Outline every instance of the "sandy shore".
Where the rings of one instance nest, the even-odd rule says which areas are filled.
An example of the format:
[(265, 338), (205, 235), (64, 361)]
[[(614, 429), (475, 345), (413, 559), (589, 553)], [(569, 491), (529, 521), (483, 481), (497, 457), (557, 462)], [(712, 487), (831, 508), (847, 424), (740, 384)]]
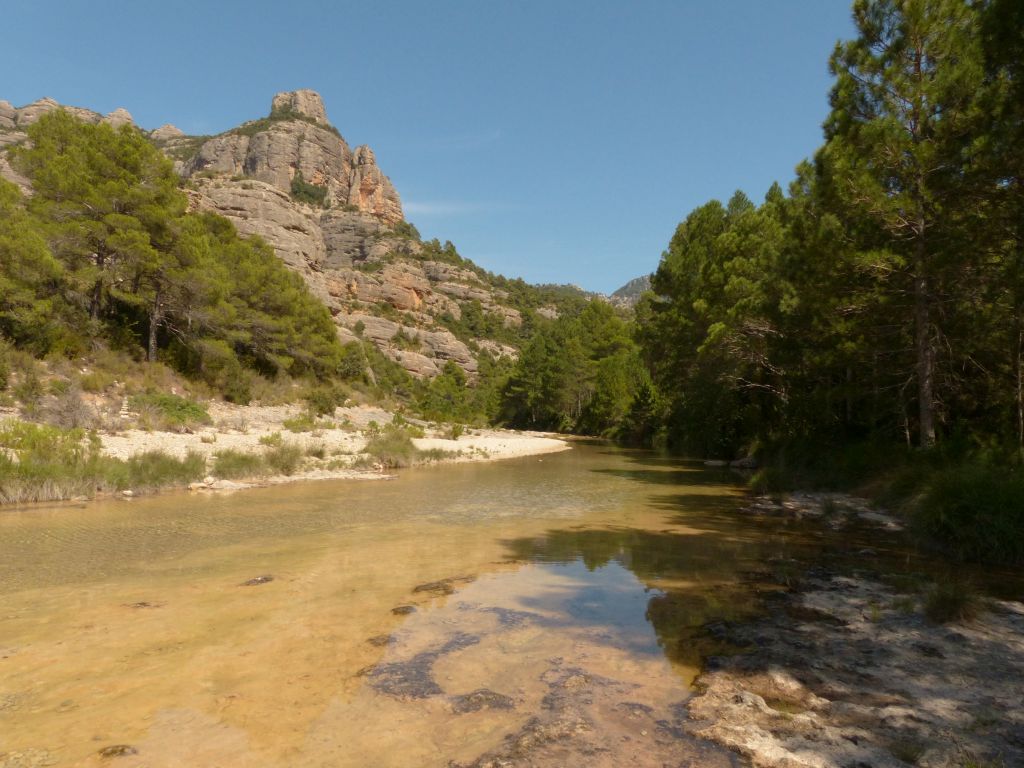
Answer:
[[(301, 406), (236, 406), (217, 402), (210, 406), (211, 425), (183, 433), (130, 429), (114, 434), (100, 434), (103, 454), (122, 459), (153, 450), (160, 450), (180, 458), (193, 451), (208, 457), (212, 471), (216, 452), (231, 450), (257, 454), (265, 450), (265, 441), (277, 432), (284, 442), (299, 446), (307, 456), (300, 470), (290, 475), (263, 477), (242, 482), (216, 479), (212, 474), (205, 482), (192, 484), (192, 489), (231, 490), (251, 486), (320, 479), (379, 479), (392, 477), (380, 466), (366, 467), (365, 448), (371, 428), (389, 424), (395, 415), (380, 408), (365, 406), (341, 408), (312, 431), (292, 432), (285, 425), (286, 421), (300, 417), (303, 413)], [(570, 448), (566, 441), (550, 434), (493, 429), (469, 429), (455, 440), (445, 436), (446, 428), (415, 422), (424, 432), (424, 437), (412, 440), (418, 450), (434, 452), (431, 463), (450, 463), (491, 461), (558, 452)]]

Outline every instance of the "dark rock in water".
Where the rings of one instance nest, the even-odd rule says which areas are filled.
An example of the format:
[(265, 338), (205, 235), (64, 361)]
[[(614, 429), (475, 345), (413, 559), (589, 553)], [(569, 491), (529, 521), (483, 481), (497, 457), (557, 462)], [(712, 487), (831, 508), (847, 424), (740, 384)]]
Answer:
[(265, 584), (273, 581), (274, 577), (271, 575), (260, 575), (243, 582), (242, 586), (255, 586)]
[(372, 637), (367, 640), (368, 643), (374, 646), (380, 647), (388, 645), (394, 640), (390, 634), (384, 634)]
[(406, 615), (411, 614), (416, 612), (416, 607), (411, 605), (402, 605), (396, 607), (391, 610), (392, 613), (396, 615)]
[(109, 758), (134, 755), (139, 753), (135, 746), (124, 744), (118, 744), (105, 747), (99, 750), (99, 755), (104, 758)]
[(125, 604), (125, 607), (136, 609), (142, 609), (157, 608), (162, 607), (162, 604), (156, 603), (151, 603), (147, 601), (140, 601), (135, 603)]
[(443, 579), (418, 585), (412, 589), (413, 593), (431, 593), (440, 596), (446, 596), (455, 593), (455, 585), (469, 583), (476, 579), (472, 576), (461, 576)]
[(514, 702), (511, 697), (486, 689), (479, 689), (470, 693), (453, 697), (451, 703), (453, 711), (458, 714), (474, 712), (484, 709), (499, 709), (506, 710), (514, 708)]
[(446, 579), (438, 581), (417, 585), (412, 591), (415, 593), (427, 592), (441, 596), (452, 595), (455, 590), (451, 579)]
[(365, 674), (372, 687), (382, 693), (401, 699), (421, 699), (442, 694), (443, 690), (432, 677), (432, 668), (437, 659), (447, 654), (479, 643), (480, 639), (475, 636), (459, 632), (442, 645), (432, 650), (419, 653), (407, 660), (378, 665)]

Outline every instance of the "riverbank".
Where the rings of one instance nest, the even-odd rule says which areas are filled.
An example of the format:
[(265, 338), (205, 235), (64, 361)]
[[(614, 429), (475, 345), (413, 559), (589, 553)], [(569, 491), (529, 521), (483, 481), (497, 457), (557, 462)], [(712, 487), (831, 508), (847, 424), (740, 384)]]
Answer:
[[(313, 418), (299, 405), (265, 406), (239, 406), (226, 403), (210, 403), (206, 422), (175, 431), (133, 428), (93, 432), (87, 458), (73, 448), (74, 434), (36, 426), (17, 419), (0, 419), (6, 426), (27, 432), (12, 439), (12, 445), (33, 445), (33, 452), (20, 460), (15, 454), (14, 466), (26, 470), (43, 455), (50, 464), (57, 451), (38, 450), (46, 439), (75, 454), (73, 460), (81, 467), (49, 468), (44, 486), (34, 489), (32, 477), (18, 479), (22, 486), (0, 496), (16, 502), (102, 496), (114, 493), (127, 497), (173, 488), (188, 488), (194, 491), (240, 490), (245, 488), (313, 480), (338, 479), (390, 479), (395, 468), (420, 464), (492, 461), (551, 453), (568, 449), (570, 444), (549, 434), (495, 429), (469, 429), (409, 420), (380, 408), (366, 405), (337, 408), (329, 417)], [(146, 471), (148, 465), (161, 465), (162, 472)], [(138, 471), (120, 472), (126, 466)]]
[[(689, 703), (689, 732), (740, 752), (757, 768), (837, 768), (854, 765), (894, 768), (910, 765), (932, 768), (1024, 765), (1024, 716), (1019, 707), (1021, 684), (1024, 679), (1024, 603), (965, 595), (947, 582), (930, 587), (887, 577), (871, 550), (863, 550), (863, 568), (843, 573), (816, 566), (767, 601), (767, 615), (750, 623), (718, 622), (706, 627), (711, 636), (736, 648), (736, 655), (712, 656), (695, 684), (699, 692)], [(796, 520), (816, 519), (834, 529), (860, 520), (890, 528), (900, 522), (852, 497), (807, 493), (783, 500), (757, 499), (744, 510), (754, 515), (784, 515)], [(959, 620), (942, 623), (928, 617), (944, 610), (961, 613)]]

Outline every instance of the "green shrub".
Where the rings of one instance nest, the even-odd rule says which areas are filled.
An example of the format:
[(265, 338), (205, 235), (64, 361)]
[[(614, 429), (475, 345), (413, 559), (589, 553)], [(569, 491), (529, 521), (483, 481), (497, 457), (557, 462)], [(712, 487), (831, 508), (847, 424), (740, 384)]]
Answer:
[(203, 405), (192, 400), (168, 393), (151, 393), (132, 396), (129, 400), (129, 406), (145, 418), (153, 418), (158, 428), (172, 430), (198, 424), (207, 424), (211, 422), (210, 416)]
[(309, 445), (306, 449), (306, 455), (315, 458), (323, 460), (327, 454), (326, 446), (322, 443)]
[(316, 423), (313, 417), (308, 414), (304, 414), (297, 417), (283, 420), (282, 424), (285, 428), (294, 433), (309, 432), (313, 431), (316, 427)]
[(924, 610), (927, 617), (934, 622), (943, 623), (967, 621), (971, 620), (977, 616), (981, 607), (981, 600), (968, 583), (958, 579), (951, 579), (937, 583), (927, 594), (924, 603)]
[(117, 473), (119, 486), (135, 489), (154, 489), (174, 485), (183, 485), (201, 478), (205, 475), (206, 463), (204, 455), (190, 450), (184, 459), (179, 459), (161, 450), (153, 450), (133, 456), (124, 462), (126, 469), (124, 474)]
[(296, 171), (291, 183), (291, 197), (297, 201), (320, 207), (324, 207), (328, 190), (326, 186), (321, 186), (308, 183), (304, 179), (301, 171)]
[(283, 443), (283, 438), (280, 432), (274, 432), (267, 435), (261, 436), (258, 441), (262, 445), (270, 447), (280, 447)]
[(95, 370), (82, 376), (80, 380), (80, 386), (84, 391), (92, 393), (100, 393), (104, 391), (114, 383), (114, 376), (105, 371)]
[(294, 444), (283, 443), (266, 451), (265, 458), (266, 463), (275, 473), (289, 476), (295, 473), (302, 464), (303, 456), (303, 451), (301, 447)]
[(307, 392), (304, 398), (311, 414), (315, 416), (332, 415), (337, 408), (343, 405), (346, 399), (346, 391), (338, 385), (316, 386)]
[(912, 507), (912, 524), (918, 532), (962, 559), (1015, 564), (1024, 563), (1024, 477), (1019, 469), (969, 465), (935, 471), (925, 486), (925, 492)]
[(217, 477), (229, 479), (256, 477), (266, 474), (267, 466), (263, 456), (234, 449), (227, 449), (215, 453), (215, 463), (213, 472)]
[(99, 438), (80, 429), (67, 429), (15, 421), (0, 424), (0, 503), (17, 503), (66, 499), (78, 496), (90, 496), (98, 489), (121, 490), (126, 489), (151, 490), (170, 485), (182, 485), (202, 477), (205, 471), (205, 458), (199, 453), (190, 453), (182, 460), (161, 451), (152, 451), (132, 457), (125, 461), (101, 455)]
[(418, 452), (408, 433), (403, 430), (391, 428), (387, 428), (375, 436), (371, 437), (363, 451), (377, 462), (388, 468), (409, 467), (417, 457)]

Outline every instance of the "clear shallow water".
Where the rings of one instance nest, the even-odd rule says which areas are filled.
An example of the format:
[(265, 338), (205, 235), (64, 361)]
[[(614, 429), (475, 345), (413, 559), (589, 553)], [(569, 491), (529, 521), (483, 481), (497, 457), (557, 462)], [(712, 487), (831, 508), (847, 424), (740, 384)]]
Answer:
[[(519, 460), (406, 471), (396, 481), (304, 483), (226, 495), (175, 494), (132, 500), (0, 512), (0, 765), (291, 766), (468, 766), (485, 754), (502, 754), (537, 765), (656, 765), (702, 753), (666, 726), (678, 719), (703, 654), (716, 649), (699, 627), (712, 620), (741, 618), (754, 610), (756, 592), (776, 588), (792, 558), (849, 556), (867, 544), (886, 553), (886, 542), (847, 533), (830, 541), (819, 531), (734, 514), (740, 498), (728, 475), (642, 453), (584, 444), (569, 452)], [(97, 751), (114, 744), (131, 744), (138, 754), (102, 759)], [(704, 755), (706, 765), (730, 764), (727, 757)], [(242, 585), (259, 575), (273, 575), (268, 584)]]

